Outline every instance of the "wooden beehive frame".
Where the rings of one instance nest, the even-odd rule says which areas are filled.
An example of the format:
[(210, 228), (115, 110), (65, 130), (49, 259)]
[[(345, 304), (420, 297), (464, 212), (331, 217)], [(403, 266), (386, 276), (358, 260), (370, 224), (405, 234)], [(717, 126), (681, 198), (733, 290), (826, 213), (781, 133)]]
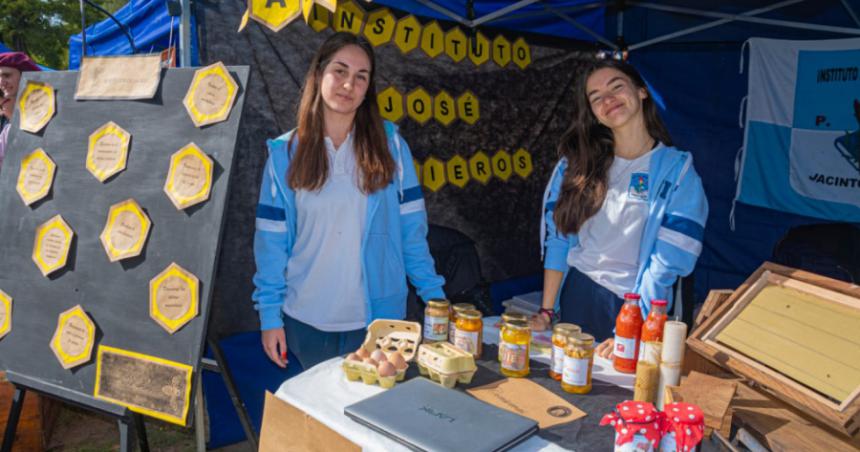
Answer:
[(730, 298), (696, 329), (687, 340), (688, 346), (699, 354), (740, 376), (756, 382), (774, 396), (819, 419), (838, 433), (860, 440), (860, 383), (841, 403), (837, 403), (789, 377), (755, 360), (716, 341), (716, 336), (741, 313), (746, 306), (766, 287), (774, 285), (795, 289), (860, 311), (860, 287), (814, 274), (766, 262), (732, 294)]

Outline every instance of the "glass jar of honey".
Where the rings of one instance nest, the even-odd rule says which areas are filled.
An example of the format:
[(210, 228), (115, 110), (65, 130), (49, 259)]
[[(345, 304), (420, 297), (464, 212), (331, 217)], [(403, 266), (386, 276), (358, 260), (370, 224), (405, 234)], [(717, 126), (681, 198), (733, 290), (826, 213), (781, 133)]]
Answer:
[(583, 333), (575, 333), (568, 337), (568, 342), (565, 348), (565, 354), (561, 386), (564, 391), (577, 394), (586, 394), (590, 392), (592, 388), (592, 373), (594, 350), (594, 336)]
[(427, 343), (433, 343), (448, 340), (449, 312), (450, 305), (449, 301), (442, 299), (428, 300), (425, 312), (423, 334), (423, 341)]
[(470, 353), (476, 358), (480, 358), (482, 353), (482, 338), (483, 326), (482, 315), (480, 311), (473, 309), (467, 309), (457, 313), (456, 327), (454, 341), (454, 345), (463, 350)]
[(450, 313), (449, 321), (448, 336), (448, 341), (453, 344), (454, 342), (456, 327), (457, 316), (459, 312), (467, 310), (475, 310), (475, 305), (468, 303), (458, 303), (454, 304)]
[(555, 380), (559, 382), (562, 378), (563, 365), (565, 356), (565, 348), (567, 344), (567, 340), (570, 335), (581, 332), (581, 328), (575, 324), (569, 323), (557, 323), (553, 329), (552, 339), (552, 360), (548, 375)]
[(504, 323), (501, 329), (501, 341), (499, 345), (499, 353), (500, 369), (502, 374), (509, 377), (526, 377), (529, 373), (529, 352), (531, 336), (530, 328), (527, 321), (521, 321), (511, 320)]

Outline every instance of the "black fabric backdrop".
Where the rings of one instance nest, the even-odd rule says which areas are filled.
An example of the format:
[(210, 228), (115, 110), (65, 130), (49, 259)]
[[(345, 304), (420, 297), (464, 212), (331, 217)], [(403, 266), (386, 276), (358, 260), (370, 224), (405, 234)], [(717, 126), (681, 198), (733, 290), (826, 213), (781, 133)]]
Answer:
[[(376, 48), (378, 90), (394, 85), (403, 95), (421, 86), (432, 96), (443, 89), (455, 98), (469, 89), (479, 99), (480, 118), (473, 126), (459, 120), (447, 127), (432, 119), (423, 125), (404, 117), (398, 124), (416, 159), (422, 162), (431, 155), (444, 162), (458, 154), (467, 160), (480, 150), (491, 157), (501, 148), (512, 154), (521, 147), (530, 151), (534, 170), (525, 180), (514, 173), (506, 183), (494, 177), (485, 185), (473, 180), (462, 189), (449, 184), (434, 192), (424, 189), (430, 223), (456, 229), (476, 241), (484, 279), (491, 282), (540, 272), (539, 223), (541, 198), (547, 180), (555, 163), (557, 142), (570, 120), (571, 87), (583, 63), (579, 52), (539, 46), (529, 41), (532, 63), (523, 71), (511, 63), (503, 70), (491, 61), (477, 68), (468, 58), (457, 64), (443, 54), (432, 60), (418, 48), (405, 56), (391, 43)], [(197, 3), (201, 38), (201, 65), (221, 61), (229, 65), (250, 65), (251, 73), (243, 121), (239, 136), (236, 163), (215, 296), (213, 331), (224, 333), (258, 328), (255, 311), (251, 310), (252, 278), (255, 269), (253, 257), (254, 217), (262, 168), (266, 160), (265, 140), (294, 128), (301, 84), (313, 54), (326, 36), (334, 32), (329, 28), (318, 33), (299, 19), (276, 34), (252, 20), (241, 34), (237, 31), (246, 3), (241, 0), (226, 0), (215, 3)], [(511, 34), (506, 36), (512, 43), (518, 36)], [(441, 25), (446, 32), (453, 25)]]

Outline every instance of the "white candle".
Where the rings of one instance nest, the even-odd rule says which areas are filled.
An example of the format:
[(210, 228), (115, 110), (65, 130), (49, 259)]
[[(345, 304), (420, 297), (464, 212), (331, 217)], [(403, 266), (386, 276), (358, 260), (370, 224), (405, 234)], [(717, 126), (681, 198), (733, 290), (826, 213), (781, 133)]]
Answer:
[(679, 321), (669, 321), (665, 322), (661, 360), (664, 363), (676, 364), (680, 365), (684, 354), (685, 342), (687, 330), (687, 325)]

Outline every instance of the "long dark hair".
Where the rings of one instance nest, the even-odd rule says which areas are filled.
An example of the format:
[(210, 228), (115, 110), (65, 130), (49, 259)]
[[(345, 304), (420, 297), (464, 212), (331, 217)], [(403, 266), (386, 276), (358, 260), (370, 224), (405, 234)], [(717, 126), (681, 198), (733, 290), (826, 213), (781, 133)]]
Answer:
[(394, 179), (395, 163), (389, 151), (383, 124), (376, 102), (377, 97), (374, 79), (376, 64), (372, 46), (364, 39), (346, 32), (339, 32), (330, 36), (320, 47), (314, 57), (306, 75), (298, 111), (298, 126), (293, 138), (299, 140), (286, 178), (291, 189), (320, 190), (328, 178), (329, 168), (324, 141), (325, 128), (323, 99), (320, 88), (323, 72), (335, 54), (341, 49), (350, 45), (358, 46), (366, 53), (371, 64), (367, 92), (355, 115), (354, 122), (355, 131), (354, 144), (357, 166), (360, 172), (360, 188), (365, 193), (370, 194), (388, 185)]
[[(578, 232), (586, 220), (598, 212), (602, 206), (607, 192), (608, 180), (608, 171), (614, 159), (614, 140), (612, 130), (599, 122), (592, 111), (587, 94), (586, 82), (590, 75), (603, 68), (613, 68), (625, 74), (637, 89), (642, 88), (647, 90), (646, 84), (640, 74), (629, 63), (608, 59), (593, 62), (582, 74), (576, 84), (574, 103), (574, 114), (571, 124), (562, 137), (558, 150), (559, 156), (567, 158), (568, 165), (562, 183), (561, 189), (553, 216), (559, 232), (566, 234)], [(656, 106), (649, 92), (642, 102), (642, 109), (647, 130), (652, 138), (671, 147), (672, 141), (667, 129), (658, 114)]]

